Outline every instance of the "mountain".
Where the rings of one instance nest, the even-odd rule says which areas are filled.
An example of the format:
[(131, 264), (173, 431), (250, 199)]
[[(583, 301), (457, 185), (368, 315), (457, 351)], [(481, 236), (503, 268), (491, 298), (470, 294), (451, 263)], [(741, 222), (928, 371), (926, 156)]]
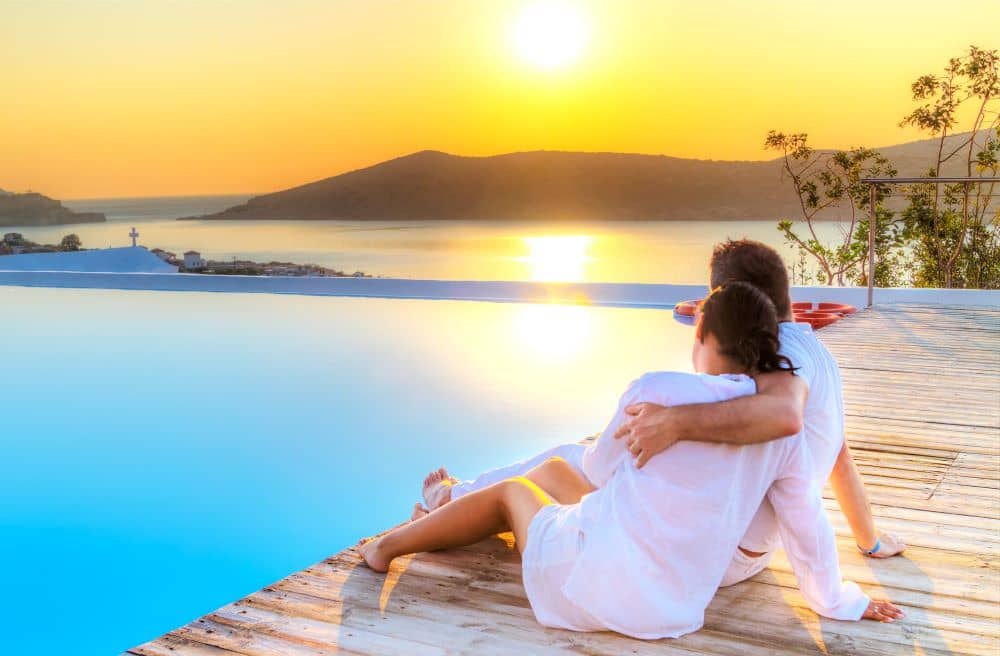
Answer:
[[(898, 177), (915, 177), (925, 175), (936, 159), (940, 142), (936, 139), (926, 139), (907, 143), (883, 147), (878, 150), (892, 161), (898, 172)], [(968, 145), (942, 166), (941, 175), (958, 177), (969, 175), (965, 165)], [(946, 155), (963, 145), (968, 140), (970, 133), (966, 132), (948, 136), (945, 140), (943, 151)], [(976, 151), (984, 145), (987, 133), (981, 131), (976, 138)], [(973, 167), (972, 176), (978, 175)]]
[[(458, 156), (436, 151), (423, 151), (279, 192), (263, 195), (218, 213), (196, 218), (215, 220), (313, 220), (336, 219), (361, 220), (667, 220), (775, 219), (799, 217), (799, 201), (781, 171), (781, 161), (716, 161), (636, 154), (541, 151), (482, 157)], [(897, 163), (901, 175), (917, 175), (930, 166), (937, 149), (937, 141), (925, 140), (880, 149)]]
[(203, 218), (212, 219), (306, 219), (399, 220), (451, 219), (496, 220), (586, 220), (590, 219), (653, 220), (712, 218), (719, 219), (766, 218), (776, 211), (790, 213), (798, 209), (793, 191), (780, 183), (780, 165), (776, 162), (717, 162), (651, 155), (538, 151), (485, 157), (464, 157), (433, 151), (424, 151), (281, 192), (255, 197), (246, 203)]
[(106, 221), (105, 215), (101, 213), (79, 213), (68, 209), (60, 202), (38, 193), (13, 193), (0, 190), (0, 226), (36, 226), (102, 222)]

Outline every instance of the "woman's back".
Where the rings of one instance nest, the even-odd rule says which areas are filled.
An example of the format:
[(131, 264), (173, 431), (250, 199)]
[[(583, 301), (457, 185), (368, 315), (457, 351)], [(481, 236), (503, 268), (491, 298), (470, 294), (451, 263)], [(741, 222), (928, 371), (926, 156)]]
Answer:
[[(563, 589), (567, 598), (611, 629), (640, 638), (675, 637), (701, 628), (704, 611), (714, 594), (746, 528), (776, 480), (786, 477), (811, 486), (812, 474), (808, 454), (799, 436), (744, 447), (684, 441), (652, 459), (642, 470), (636, 468), (623, 443), (612, 436), (624, 417), (622, 410), (629, 403), (644, 402), (671, 405), (719, 401), (755, 393), (753, 380), (745, 376), (712, 376), (665, 372), (643, 375), (624, 396), (615, 418), (584, 458), (584, 471), (598, 490), (585, 497), (577, 508), (567, 507), (566, 512), (579, 512), (583, 536), (579, 557)], [(825, 520), (816, 490), (814, 508), (798, 509), (809, 533)], [(857, 598), (839, 599), (824, 578), (817, 587), (823, 588), (822, 606), (832, 606), (861, 603)], [(827, 522), (829, 547), (820, 558), (837, 560)], [(817, 558), (810, 552), (798, 560), (809, 563)], [(774, 499), (776, 508), (784, 503), (787, 510), (788, 500)], [(839, 569), (835, 574), (839, 586)]]

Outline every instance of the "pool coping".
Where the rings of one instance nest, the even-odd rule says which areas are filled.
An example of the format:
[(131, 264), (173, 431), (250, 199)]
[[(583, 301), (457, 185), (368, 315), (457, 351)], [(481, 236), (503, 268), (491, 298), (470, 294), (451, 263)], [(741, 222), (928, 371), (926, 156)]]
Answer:
[[(0, 286), (149, 291), (282, 294), (320, 296), (531, 303), (557, 303), (601, 306), (666, 308), (682, 300), (704, 297), (708, 286), (701, 284), (635, 283), (581, 283), (557, 282), (430, 280), (387, 278), (315, 277), (284, 277), (155, 273), (119, 273), (40, 271), (0, 271)], [(1000, 307), (1000, 290), (875, 288), (875, 302), (879, 304), (908, 303)], [(863, 306), (866, 302), (866, 287), (795, 286), (792, 292), (796, 301), (829, 301)]]

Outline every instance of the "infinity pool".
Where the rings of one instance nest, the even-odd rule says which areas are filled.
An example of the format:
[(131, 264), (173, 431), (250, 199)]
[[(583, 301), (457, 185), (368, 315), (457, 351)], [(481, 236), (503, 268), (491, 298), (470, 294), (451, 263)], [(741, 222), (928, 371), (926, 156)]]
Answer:
[(460, 477), (602, 429), (627, 383), (646, 369), (688, 368), (692, 331), (662, 311), (557, 306), (263, 295), (101, 291), (0, 287), (0, 564), (6, 591), (0, 600), (1, 654), (43, 653), (56, 640), (75, 654), (114, 654), (178, 626), (406, 518), (426, 472), (443, 464)]

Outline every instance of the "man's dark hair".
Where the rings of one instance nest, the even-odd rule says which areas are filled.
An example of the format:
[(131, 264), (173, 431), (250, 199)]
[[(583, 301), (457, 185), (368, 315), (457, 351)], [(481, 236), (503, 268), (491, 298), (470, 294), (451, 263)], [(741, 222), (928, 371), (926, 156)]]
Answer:
[(763, 292), (772, 300), (779, 318), (787, 317), (791, 310), (788, 274), (780, 255), (772, 248), (760, 242), (745, 240), (728, 240), (719, 244), (714, 248), (710, 264), (710, 285), (713, 289), (734, 282), (744, 282), (752, 284)]

